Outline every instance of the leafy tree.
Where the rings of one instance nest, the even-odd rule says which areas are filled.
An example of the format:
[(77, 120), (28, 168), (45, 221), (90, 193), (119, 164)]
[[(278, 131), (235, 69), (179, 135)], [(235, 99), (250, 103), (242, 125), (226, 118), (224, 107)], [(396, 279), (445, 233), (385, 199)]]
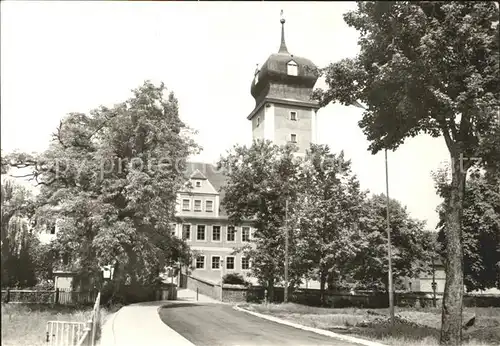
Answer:
[(461, 340), (463, 281), (463, 252), (461, 220), (466, 174), (472, 165), (497, 165), (500, 161), (498, 111), (500, 96), (498, 5), (494, 2), (424, 2), (412, 1), (388, 2), (360, 1), (356, 10), (343, 15), (347, 24), (360, 32), (360, 52), (357, 57), (332, 64), (321, 71), (326, 75), (327, 91), (318, 90), (315, 94), (323, 106), (335, 100), (347, 106), (359, 102), (368, 105), (359, 124), (371, 143), (369, 149), (374, 153), (384, 149), (394, 150), (408, 138), (424, 132), (434, 137), (443, 136), (449, 151), (452, 164), (452, 180), (450, 186), (450, 197), (446, 206), (446, 250), (445, 264), (447, 277), (443, 302), (442, 317), (441, 343), (458, 345)]
[[(357, 239), (356, 246), (358, 250), (354, 259), (348, 266), (351, 277), (359, 287), (378, 290), (383, 289), (388, 290), (388, 283), (387, 239), (386, 230), (386, 197), (382, 195), (374, 195), (366, 201), (363, 206), (358, 228), (359, 233)], [(391, 199), (389, 205), (390, 219), (393, 275), (395, 278), (416, 277), (421, 271), (426, 270), (433, 253), (431, 244), (433, 240), (432, 234), (424, 230), (425, 222), (411, 218), (406, 209), (397, 200)]]
[(28, 167), (32, 170), (31, 175), (40, 187), (38, 215), (39, 219), (58, 220), (60, 232), (51, 248), (79, 273), (80, 285), (98, 285), (102, 266), (111, 264), (115, 265), (114, 278), (116, 287), (128, 282), (132, 284), (145, 284), (153, 282), (169, 260), (187, 257), (187, 245), (171, 235), (171, 223), (175, 222), (174, 217), (177, 190), (184, 184), (183, 172), (187, 156), (199, 149), (189, 137), (189, 131), (179, 118), (177, 101), (172, 93), (164, 97), (165, 88), (163, 84), (158, 87), (147, 81), (134, 91), (131, 98), (111, 108), (101, 106), (88, 114), (72, 113), (62, 120), (54, 135), (49, 149), (37, 156), (15, 153), (8, 157), (9, 165), (17, 167)]
[[(234, 224), (239, 224), (244, 220), (251, 220), (255, 229), (253, 244), (241, 249), (252, 262), (251, 272), (260, 282), (267, 287), (269, 300), (274, 300), (274, 286), (282, 281), (284, 272), (285, 244), (285, 233), (284, 229), (287, 199), (289, 203), (288, 216), (294, 215), (299, 187), (299, 181), (298, 168), (301, 160), (294, 159), (295, 147), (290, 145), (280, 147), (268, 141), (253, 141), (252, 147), (236, 146), (226, 156), (220, 159), (219, 166), (228, 178), (224, 188), (225, 196), (222, 202), (229, 216), (229, 220)], [(292, 220), (289, 225), (289, 236), (290, 242), (289, 251), (290, 267), (289, 274), (292, 284), (297, 283), (303, 275), (302, 261), (297, 260), (295, 243), (297, 239)]]
[(366, 193), (360, 191), (359, 184), (356, 176), (352, 174), (350, 161), (344, 159), (343, 151), (339, 155), (331, 154), (328, 146), (316, 145), (312, 144), (308, 152), (304, 163), (301, 168), (302, 200), (299, 212), (300, 218), (299, 225), (300, 239), (299, 248), (304, 248), (300, 257), (309, 262), (311, 269), (317, 269), (320, 283), (321, 299), (324, 304), (325, 286), (328, 280), (329, 288), (338, 280), (343, 268), (356, 253), (356, 246), (353, 240), (355, 236), (355, 221), (359, 218)]
[(7, 180), (1, 184), (1, 222), (2, 226), (1, 231), (2, 284), (2, 286), (11, 286), (27, 287), (32, 286), (36, 283), (35, 260), (33, 256), (33, 252), (38, 245), (38, 241), (29, 224), (29, 219), (33, 211), (32, 204), (32, 197), (29, 191), (25, 188), (16, 184), (11, 180)]
[[(475, 169), (469, 176), (464, 197), (464, 207), (461, 222), (463, 233), (464, 259), (464, 282), (468, 291), (483, 290), (490, 288), (500, 288), (500, 175), (498, 170), (481, 171)], [(439, 209), (440, 221), (438, 225), (439, 233), (438, 239), (443, 251), (446, 247), (444, 232), (446, 219), (445, 214), (445, 206), (449, 197), (449, 183), (445, 170), (441, 170), (435, 174), (436, 187), (441, 195), (445, 200)]]

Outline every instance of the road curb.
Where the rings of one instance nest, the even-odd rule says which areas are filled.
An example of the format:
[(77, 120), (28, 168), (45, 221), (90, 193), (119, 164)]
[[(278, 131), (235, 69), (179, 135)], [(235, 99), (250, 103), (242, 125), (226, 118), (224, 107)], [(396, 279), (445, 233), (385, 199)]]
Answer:
[(358, 338), (351, 336), (344, 335), (321, 329), (306, 326), (295, 323), (279, 318), (272, 316), (251, 311), (242, 308), (236, 305), (232, 309), (243, 312), (265, 319), (278, 323), (290, 326), (299, 329), (312, 332), (323, 335), (349, 342), (367, 346), (386, 346), (386, 345), (379, 343)]
[[(101, 333), (100, 338), (95, 345), (100, 346), (115, 346), (116, 344), (115, 334), (114, 327), (114, 321), (116, 317), (122, 310), (123, 307), (119, 308), (116, 312), (112, 313), (111, 318), (107, 320), (106, 321), (101, 327)], [(104, 340), (109, 342), (112, 341), (112, 345), (108, 345), (104, 343), (103, 342), (103, 334), (104, 326), (108, 325), (108, 324), (110, 325), (106, 328), (109, 329), (112, 339), (113, 340)]]

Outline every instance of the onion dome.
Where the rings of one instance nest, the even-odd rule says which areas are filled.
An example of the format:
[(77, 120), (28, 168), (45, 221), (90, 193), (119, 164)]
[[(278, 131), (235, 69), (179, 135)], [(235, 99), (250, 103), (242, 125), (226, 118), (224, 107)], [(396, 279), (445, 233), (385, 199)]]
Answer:
[[(251, 88), (251, 94), (255, 99), (257, 104), (261, 102), (268, 94), (273, 85), (283, 85), (301, 89), (312, 89), (318, 78), (316, 71), (317, 67), (311, 60), (291, 54), (288, 51), (285, 40), (284, 28), (285, 20), (283, 17), (283, 11), (281, 11), (281, 40), (279, 49), (277, 53), (271, 54), (264, 64), (255, 73), (253, 82)], [(309, 94), (306, 99), (309, 100)]]

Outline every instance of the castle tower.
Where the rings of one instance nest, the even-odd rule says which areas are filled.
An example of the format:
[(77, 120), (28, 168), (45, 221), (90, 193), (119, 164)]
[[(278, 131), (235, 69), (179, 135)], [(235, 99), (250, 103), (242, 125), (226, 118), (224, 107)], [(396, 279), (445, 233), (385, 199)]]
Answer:
[(283, 145), (292, 141), (298, 148), (298, 153), (303, 155), (309, 147), (311, 142), (316, 144), (316, 113), (319, 107), (318, 103), (311, 99), (313, 88), (317, 80), (317, 76), (315, 72), (316, 67), (310, 60), (289, 53), (285, 41), (284, 28), (285, 20), (281, 10), (281, 42), (278, 53), (271, 54), (264, 64), (255, 71), (254, 77), (251, 88), (251, 93), (257, 104), (247, 118), (252, 121), (252, 129), (253, 139), (263, 139), (270, 140), (279, 145)]

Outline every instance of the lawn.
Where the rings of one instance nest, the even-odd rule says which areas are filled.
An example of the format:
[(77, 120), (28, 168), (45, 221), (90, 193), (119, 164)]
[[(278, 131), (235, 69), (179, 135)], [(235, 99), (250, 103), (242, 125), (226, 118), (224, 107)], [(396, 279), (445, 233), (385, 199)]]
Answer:
[[(2, 346), (38, 346), (47, 345), (46, 340), (46, 325), (48, 321), (79, 321), (83, 322), (90, 319), (92, 308), (79, 308), (64, 306), (56, 306), (32, 304), (19, 304), (11, 303), (9, 304), (2, 304), (1, 318), (2, 334)], [(104, 309), (101, 309), (101, 322), (105, 321), (108, 312)]]
[[(320, 308), (289, 303), (287, 304), (245, 304), (240, 306), (249, 310), (271, 315), (308, 326), (356, 336), (390, 345), (398, 346), (402, 345), (409, 346), (431, 346), (438, 345), (441, 321), (441, 310), (437, 308), (397, 308), (395, 328), (391, 329), (388, 320), (388, 309)], [(472, 346), (495, 345), (500, 344), (500, 308), (465, 308), (464, 313), (466, 317), (476, 316), (474, 325), (463, 331), (464, 345)]]

